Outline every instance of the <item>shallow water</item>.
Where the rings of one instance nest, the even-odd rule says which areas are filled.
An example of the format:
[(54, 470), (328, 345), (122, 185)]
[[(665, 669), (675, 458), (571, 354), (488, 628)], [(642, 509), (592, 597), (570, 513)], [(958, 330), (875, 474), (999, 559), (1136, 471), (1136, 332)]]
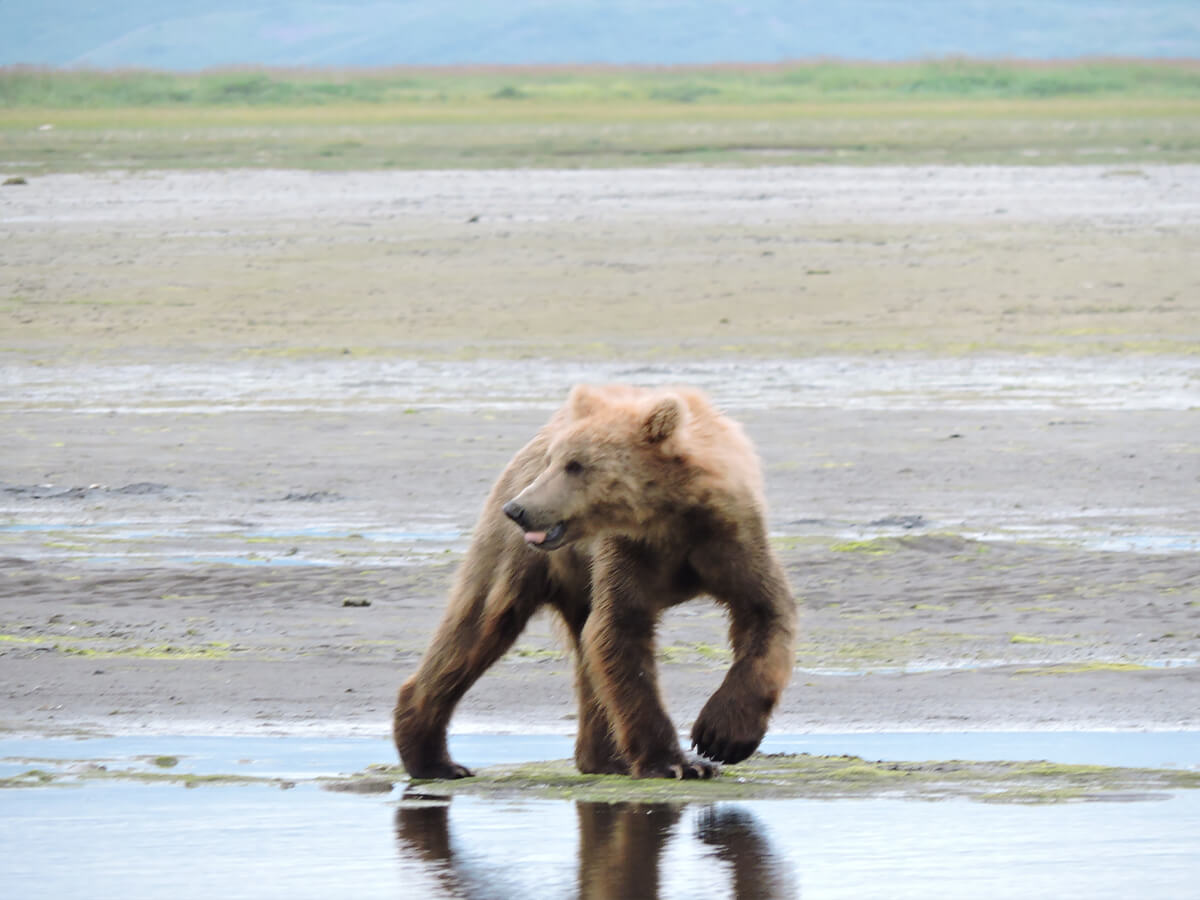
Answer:
[(413, 522), (410, 528), (331, 522), (312, 525), (311, 517), (274, 522), (270, 525), (194, 520), (185, 516), (166, 521), (164, 516), (128, 521), (73, 522), (60, 520), (0, 524), (0, 546), (13, 556), (25, 559), (82, 562), (90, 565), (217, 566), (308, 566), (321, 567), (349, 565), (397, 566), (426, 564), (448, 551), (461, 553), (466, 550), (469, 534), (444, 523)]
[[(569, 897), (581, 895), (608, 897), (927, 897), (931, 896), (1180, 897), (1200, 878), (1200, 792), (1180, 792), (1162, 801), (997, 807), (960, 800), (925, 802), (888, 799), (725, 802), (713, 804), (603, 804), (535, 799), (437, 798), (435, 784), (421, 794), (349, 795), (320, 791), (309, 783), (285, 791), (261, 785), (195, 787), (89, 782), (82, 786), (0, 791), (0, 870), (8, 896), (237, 897)], [(859, 753), (870, 758), (1045, 758), (1061, 762), (1200, 766), (1200, 733), (774, 735), (764, 749)], [(130, 761), (147, 754), (177, 753), (180, 770), (297, 777), (353, 771), (391, 757), (386, 741), (295, 738), (137, 738), (0, 740), (0, 756)], [(565, 736), (456, 735), (453, 752), (470, 766), (562, 754), (571, 741)]]
[(264, 788), (175, 788), (102, 786), (84, 793), (38, 791), (38, 815), (5, 815), (6, 888), (25, 898), (77, 896), (166, 897), (576, 897), (932, 897), (1183, 897), (1198, 876), (1194, 836), (1200, 823), (1200, 804), (1194, 795), (1153, 803), (1036, 807), (985, 807), (959, 800), (928, 804), (884, 800), (727, 803), (678, 807), (654, 804), (604, 805), (541, 800), (493, 802), (466, 797), (431, 804), (335, 795), (305, 787), (286, 792)]
[[(1200, 769), (1200, 732), (1196, 731), (924, 731), (793, 734), (767, 734), (759, 750), (764, 753), (852, 754), (867, 759), (919, 760), (938, 759), (989, 760), (1044, 760), (1056, 763), (1155, 768)], [(24, 769), (21, 759), (117, 761), (164, 754), (180, 757), (183, 771), (199, 774), (230, 773), (266, 777), (310, 777), (359, 771), (374, 763), (391, 762), (395, 751), (386, 739), (364, 737), (338, 738), (327, 736), (211, 736), (157, 734), (132, 736), (75, 738), (9, 737), (0, 739), (0, 778)], [(573, 751), (573, 735), (553, 732), (510, 734), (461, 731), (450, 736), (450, 750), (455, 759), (471, 768), (570, 757)]]

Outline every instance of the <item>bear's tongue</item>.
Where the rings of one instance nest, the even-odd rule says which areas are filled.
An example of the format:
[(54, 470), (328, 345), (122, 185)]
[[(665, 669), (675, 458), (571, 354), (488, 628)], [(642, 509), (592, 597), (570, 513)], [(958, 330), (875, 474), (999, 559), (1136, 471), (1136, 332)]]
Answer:
[(546, 539), (547, 533), (543, 531), (529, 531), (524, 534), (524, 538), (527, 543), (536, 544), (542, 544)]

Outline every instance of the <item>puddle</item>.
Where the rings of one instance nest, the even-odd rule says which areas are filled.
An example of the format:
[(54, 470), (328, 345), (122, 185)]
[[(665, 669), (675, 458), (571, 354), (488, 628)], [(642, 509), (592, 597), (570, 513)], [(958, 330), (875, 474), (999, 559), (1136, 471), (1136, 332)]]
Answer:
[[(929, 897), (933, 896), (1180, 897), (1200, 878), (1195, 836), (1200, 832), (1200, 791), (1180, 791), (1155, 801), (995, 806), (957, 799), (932, 802), (893, 799), (724, 801), (713, 803), (601, 803), (521, 798), (438, 797), (436, 782), (402, 795), (333, 793), (304, 782), (287, 791), (268, 785), (175, 785), (90, 781), (76, 787), (0, 791), (0, 868), (8, 894), (25, 898), (108, 895), (126, 898), (197, 897), (631, 897)], [(774, 752), (855, 753), (870, 758), (1024, 758), (1099, 764), (1200, 767), (1200, 732), (1160, 733), (1039, 733), (778, 735), (763, 748)], [(135, 762), (150, 770), (158, 765), (149, 754), (170, 752), (181, 771), (299, 778), (360, 770), (371, 762), (390, 761), (390, 746), (381, 739), (135, 737), (130, 739), (0, 739), (6, 769), (14, 756)], [(454, 754), (470, 766), (561, 756), (571, 748), (566, 735), (454, 735)]]
[(1137, 668), (1162, 669), (1191, 668), (1200, 664), (1200, 660), (1190, 657), (1172, 657), (1168, 658), (1132, 658), (1110, 663), (1066, 663), (1058, 659), (1023, 659), (1018, 663), (1011, 659), (980, 660), (976, 659), (941, 660), (920, 660), (901, 665), (867, 665), (854, 668), (814, 667), (795, 666), (792, 672), (824, 677), (860, 677), (868, 675), (907, 675), (943, 672), (965, 672), (1017, 667), (1026, 670), (1040, 669), (1070, 671), (1076, 666), (1086, 669), (1088, 665)]
[[(198, 565), (318, 567), (422, 565), (467, 551), (471, 532), (441, 523), (413, 522), (405, 525), (372, 523), (312, 523), (311, 519), (279, 520), (269, 525), (215, 523), (208, 520), (163, 521), (147, 520), (85, 522), (57, 521), (0, 523), (0, 549), (13, 558), (107, 565), (193, 566)], [(1010, 530), (958, 531), (962, 538), (983, 543), (1026, 542), (1067, 547), (1093, 552), (1128, 552), (1151, 556), (1200, 552), (1200, 534), (1093, 534), (1080, 527), (1047, 525), (1043, 527), (1026, 526)], [(838, 541), (863, 541), (946, 532), (922, 527), (829, 528), (831, 523), (823, 521), (771, 534), (776, 540), (809, 537)]]
[[(924, 760), (930, 759), (1009, 760), (1037, 759), (1060, 763), (1153, 768), (1200, 768), (1200, 731), (1073, 731), (927, 732), (768, 734), (760, 748), (763, 753), (851, 754), (868, 759)], [(395, 752), (386, 740), (366, 737), (336, 738), (325, 736), (182, 736), (153, 735), (83, 738), (0, 737), (0, 777), (13, 773), (4, 760), (15, 758), (118, 760), (165, 752), (187, 762), (186, 771), (207, 774), (230, 771), (264, 777), (310, 777), (359, 771), (375, 763), (390, 762)], [(481, 731), (458, 731), (449, 737), (453, 757), (471, 768), (531, 761), (569, 758), (573, 751), (573, 735), (565, 733), (502, 734)]]
[(448, 552), (464, 553), (469, 536), (461, 530), (418, 523), (407, 529), (393, 525), (333, 523), (312, 524), (308, 519), (263, 525), (216, 523), (204, 520), (166, 521), (143, 520), (90, 522), (49, 521), (0, 524), (0, 545), (11, 556), (29, 559), (67, 561), (101, 565), (189, 566), (194, 565), (262, 566), (309, 566), (322, 567), (348, 565), (395, 566), (426, 564)]

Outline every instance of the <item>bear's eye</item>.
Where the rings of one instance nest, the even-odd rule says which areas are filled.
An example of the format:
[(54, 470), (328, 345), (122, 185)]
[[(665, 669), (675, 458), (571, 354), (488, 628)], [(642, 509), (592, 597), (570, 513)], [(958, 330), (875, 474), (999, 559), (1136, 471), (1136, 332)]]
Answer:
[(582, 473), (584, 467), (582, 463), (577, 460), (569, 460), (564, 467), (564, 471), (569, 475), (578, 475)]

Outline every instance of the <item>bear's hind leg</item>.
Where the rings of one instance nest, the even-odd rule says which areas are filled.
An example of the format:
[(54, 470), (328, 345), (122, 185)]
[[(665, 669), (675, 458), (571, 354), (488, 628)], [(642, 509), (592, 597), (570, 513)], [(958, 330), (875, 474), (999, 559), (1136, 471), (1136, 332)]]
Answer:
[(418, 779), (453, 779), (470, 776), (472, 772), (450, 759), (445, 735), (456, 704), (477, 679), (511, 647), (543, 599), (530, 589), (529, 579), (481, 577), (475, 580), (468, 572), (456, 586), (445, 615), (417, 671), (401, 686), (394, 711), (393, 736), (400, 757), (408, 773)]

